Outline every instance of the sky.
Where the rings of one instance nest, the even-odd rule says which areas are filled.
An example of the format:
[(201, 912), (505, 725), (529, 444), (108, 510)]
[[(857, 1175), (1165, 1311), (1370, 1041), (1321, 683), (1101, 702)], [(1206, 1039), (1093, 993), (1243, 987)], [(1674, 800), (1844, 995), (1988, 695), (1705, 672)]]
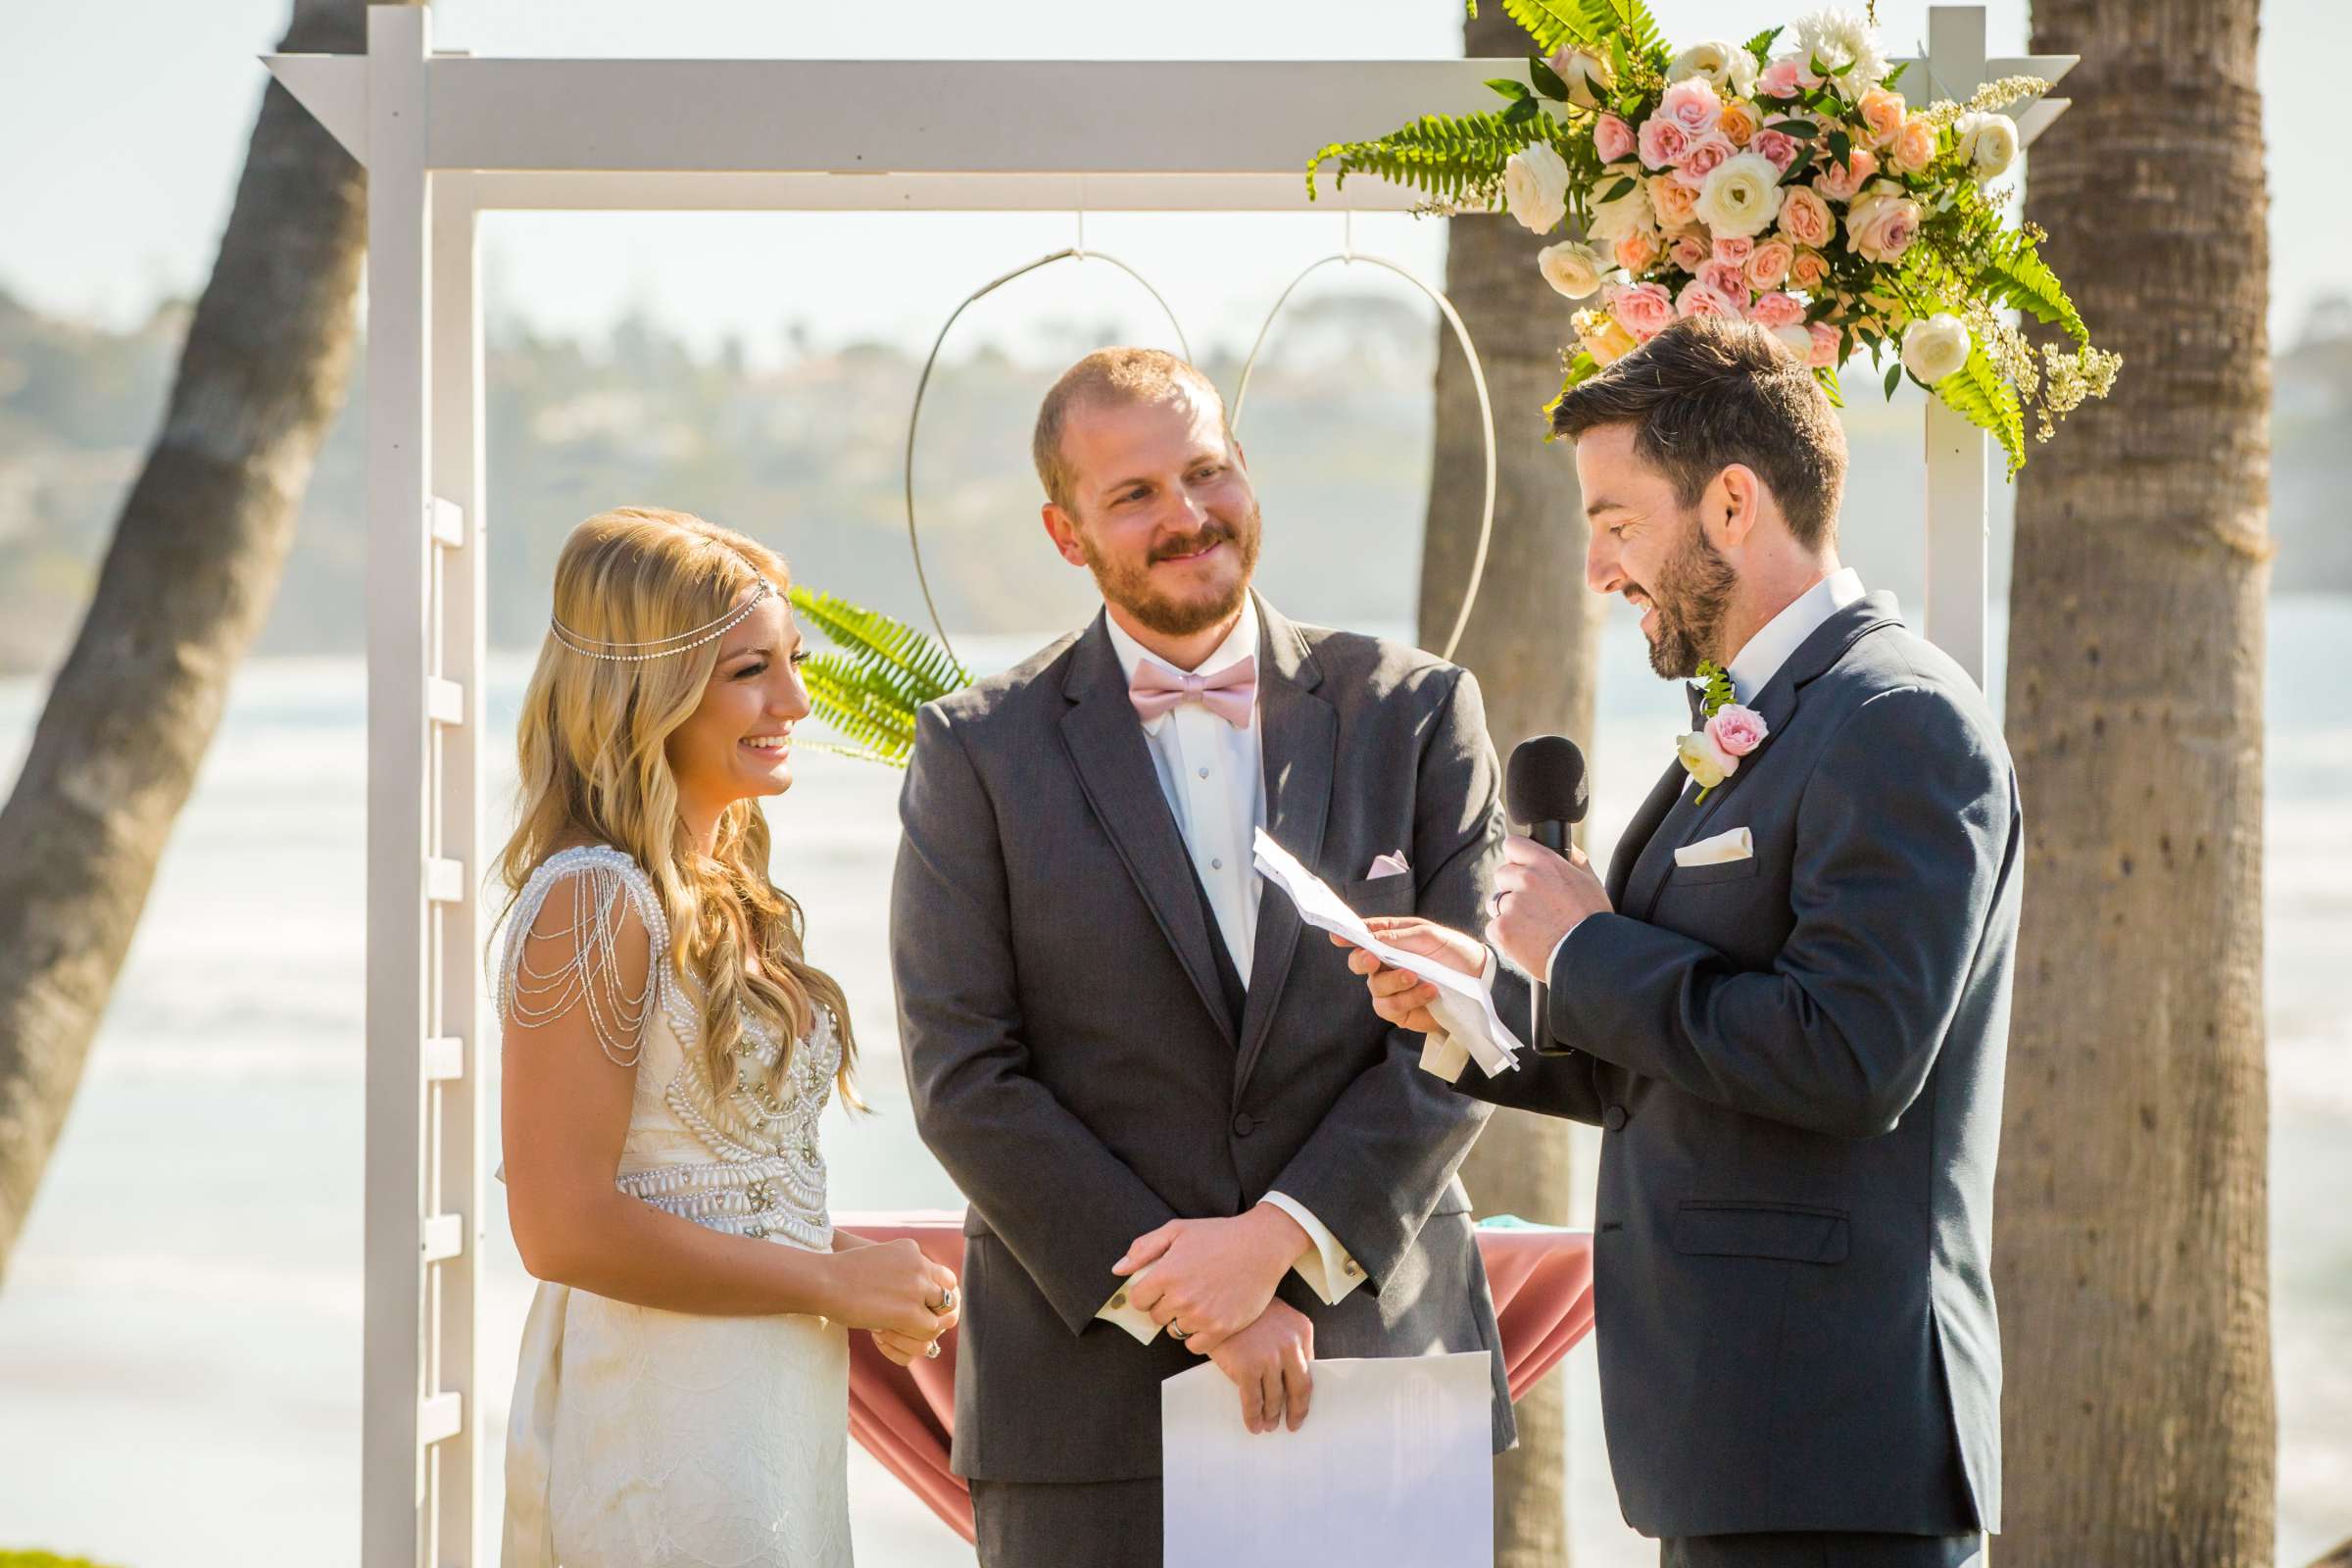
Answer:
[[(41, 310), (119, 326), (140, 320), (162, 296), (193, 294), (207, 274), (266, 76), (255, 57), (272, 47), (286, 21), (286, 0), (111, 0), (107, 5), (0, 6), (0, 285)], [(954, 306), (981, 282), (1075, 237), (1071, 215), (497, 214), (485, 221), (483, 263), (493, 323), (596, 338), (625, 314), (645, 315), (706, 349), (734, 337), (760, 362), (782, 358), (792, 321), (819, 346), (878, 337), (922, 351)], [(886, 7), (740, 0), (438, 0), (435, 45), (481, 55), (987, 59), (1433, 58), (1460, 53), (1458, 0), (1353, 0), (1345, 8), (1286, 0), (1195, 0), (1179, 10), (1060, 0), (971, 6), (967, 0), (898, 0)], [(2335, 71), (2352, 53), (2352, 7), (2341, 0), (2267, 0), (2261, 66), (2273, 209), (2273, 341), (2290, 343), (2317, 296), (2352, 290), (2352, 205), (2322, 194), (2341, 187)], [(1137, 266), (1167, 297), (1198, 349), (1213, 338), (1245, 344), (1288, 279), (1343, 240), (1334, 215), (1091, 215), (1086, 242)], [(965, 318), (971, 342), (1035, 343), (1056, 322), (1109, 322), (1141, 341), (1170, 340), (1150, 299), (1109, 269), (1063, 267), (1042, 287), (1009, 287)], [(1672, 38), (1741, 37), (1805, 8), (1787, 0), (1651, 0)], [(1358, 218), (1354, 245), (1439, 280), (1444, 225), (1400, 214)], [(1926, 0), (1882, 0), (1878, 17), (1888, 53), (1912, 54), (1926, 36)], [(1993, 54), (2025, 52), (2029, 12), (2021, 0), (1992, 0), (1987, 36)]]

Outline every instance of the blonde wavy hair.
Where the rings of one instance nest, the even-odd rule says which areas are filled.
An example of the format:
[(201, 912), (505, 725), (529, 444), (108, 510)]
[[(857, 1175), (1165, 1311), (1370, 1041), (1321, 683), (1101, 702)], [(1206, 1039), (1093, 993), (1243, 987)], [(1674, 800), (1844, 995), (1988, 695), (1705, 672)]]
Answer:
[[(853, 1085), (855, 1047), (846, 1000), (838, 982), (804, 958), (802, 906), (769, 880), (770, 829), (756, 800), (737, 800), (722, 811), (710, 855), (702, 855), (682, 818), (665, 741), (697, 709), (717, 662), (722, 638), (661, 658), (630, 662), (584, 657), (548, 634), (524, 695), (519, 725), (516, 827), (496, 861), (510, 910), (534, 870), (554, 852), (587, 841), (626, 852), (653, 880), (672, 933), (670, 960), (679, 976), (698, 981), (703, 999), (701, 1048), (716, 1093), (737, 1082), (742, 1009), (777, 1028), (784, 1044), (768, 1087), (781, 1092), (798, 1045), (820, 1007), (829, 1013), (844, 1050), (838, 1084), (845, 1102), (862, 1109)], [(572, 530), (558, 561), (553, 593), (554, 616), (578, 637), (617, 643), (650, 643), (720, 620), (763, 578), (781, 593), (791, 581), (785, 561), (756, 541), (686, 513), (621, 507), (590, 517)]]

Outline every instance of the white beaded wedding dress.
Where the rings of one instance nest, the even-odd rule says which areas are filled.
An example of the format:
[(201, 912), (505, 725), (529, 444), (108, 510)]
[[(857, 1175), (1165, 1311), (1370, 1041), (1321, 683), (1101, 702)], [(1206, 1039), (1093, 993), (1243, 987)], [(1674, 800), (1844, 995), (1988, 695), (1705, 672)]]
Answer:
[[(843, 1327), (812, 1316), (715, 1317), (656, 1311), (545, 1281), (538, 1285), (523, 1335), (507, 1443), (503, 1568), (847, 1568), (852, 1562), (846, 1492), (849, 1353)], [(552, 855), (526, 884), (509, 918), (497, 987), (500, 1017), (550, 1017), (572, 1005), (599, 1007), (636, 1033), (634, 1101), (617, 1184), (637, 1199), (710, 1228), (821, 1252), (833, 1243), (817, 1126), (843, 1054), (826, 1009), (800, 1048), (781, 1095), (765, 1087), (781, 1043), (747, 1014), (738, 1080), (714, 1094), (700, 1051), (699, 996), (668, 965), (668, 927), (651, 879), (623, 851), (591, 845)], [(641, 1008), (613, 1008), (610, 964), (614, 923), (623, 907), (633, 907), (652, 936), (653, 971)], [(524, 938), (547, 908), (573, 910), (565, 941), (577, 951), (566, 966), (545, 973), (523, 966)]]

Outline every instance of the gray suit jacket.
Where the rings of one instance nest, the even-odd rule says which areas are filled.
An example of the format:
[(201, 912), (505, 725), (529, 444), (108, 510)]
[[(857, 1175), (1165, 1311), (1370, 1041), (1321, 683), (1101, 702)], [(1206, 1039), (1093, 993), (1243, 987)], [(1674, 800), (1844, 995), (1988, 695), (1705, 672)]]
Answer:
[[(1333, 1308), (1287, 1275), (1279, 1297), (1313, 1319), (1318, 1358), (1485, 1350), (1494, 1357), (1494, 1446), (1507, 1447), (1514, 1432), (1490, 1297), (1457, 1169), (1489, 1112), (1417, 1069), (1420, 1039), (1382, 1024), (1339, 951), (1271, 891), (1261, 903), (1250, 986), (1238, 1029), (1215, 973), (1213, 933), (1102, 618), (1017, 667), (924, 708), (901, 806), (905, 832), (893, 890), (892, 948), (905, 1059), (918, 1130), (970, 1200), (953, 1463), (958, 1475), (997, 1481), (1099, 1481), (1159, 1474), (1159, 1382), (1201, 1361), (1164, 1336), (1147, 1348), (1097, 1315), (1118, 1284), (1109, 1269), (1133, 1239), (1174, 1217), (1234, 1216), (1278, 1189), (1309, 1208), (1367, 1270), (1367, 1282)], [(1260, 602), (1259, 710), (1269, 833), (1361, 910), (1469, 923), (1489, 893), (1502, 834), (1496, 767), (1473, 678), (1426, 654), (1357, 635), (1294, 625)], [(1363, 881), (1375, 857), (1402, 849), (1410, 875)]]
[[(1667, 770), (1621, 841), (1607, 883), (1615, 911), (1583, 921), (1560, 948), (1550, 980), (1548, 1054), (1495, 1081), (1465, 1071), (1466, 1093), (1603, 1125), (1596, 1238), (1596, 1342), (1611, 1463), (1628, 1522), (1654, 1537), (1779, 1531), (1950, 1533), (1998, 1528), (2000, 1358), (1989, 1264), (1990, 1217), (2021, 881), (2018, 786), (1996, 722), (1965, 671), (1903, 626), (1888, 596), (1872, 596), (1820, 626), (1756, 697), (1771, 738), (1699, 806), (1679, 763)], [(1742, 825), (1753, 831), (1752, 859), (1678, 866), (1674, 849)]]

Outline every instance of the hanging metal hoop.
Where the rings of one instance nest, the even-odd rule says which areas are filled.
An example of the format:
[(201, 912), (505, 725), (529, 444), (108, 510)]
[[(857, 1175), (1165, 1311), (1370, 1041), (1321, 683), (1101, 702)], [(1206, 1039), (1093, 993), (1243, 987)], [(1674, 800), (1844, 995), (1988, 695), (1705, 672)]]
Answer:
[(1353, 253), (1350, 232), (1347, 249), (1314, 262), (1298, 274), (1280, 296), (1262, 325), (1244, 365), (1230, 421), (1238, 432), (1253, 368), (1271, 328), (1292, 294), (1310, 275), (1325, 266), (1361, 262), (1384, 269), (1410, 283), (1437, 306), (1451, 328), (1469, 366), (1480, 408), (1485, 443), (1485, 490), (1479, 533), (1466, 593), (1440, 657), (1451, 662), (1480, 591), (1490, 547), (1496, 497), (1497, 455), (1495, 425), (1482, 364), (1466, 327), (1446, 297), (1404, 268), (1381, 258)]
[(919, 419), (927, 388), (944, 343), (958, 318), (969, 307), (1009, 282), (1054, 263), (1069, 260), (1104, 262), (1125, 273), (1145, 289), (1165, 315), (1188, 364), (1192, 358), (1189, 342), (1172, 309), (1154, 287), (1129, 265), (1105, 253), (1084, 248), (1083, 214), (1079, 215), (1079, 244), (1038, 258), (982, 285), (959, 303), (941, 327), (923, 367), (909, 414), (904, 460), (904, 498), (909, 545), (921, 592), (941, 645), (960, 666), (961, 662), (953, 649), (927, 580), (919, 540), (914, 500), (914, 460)]

